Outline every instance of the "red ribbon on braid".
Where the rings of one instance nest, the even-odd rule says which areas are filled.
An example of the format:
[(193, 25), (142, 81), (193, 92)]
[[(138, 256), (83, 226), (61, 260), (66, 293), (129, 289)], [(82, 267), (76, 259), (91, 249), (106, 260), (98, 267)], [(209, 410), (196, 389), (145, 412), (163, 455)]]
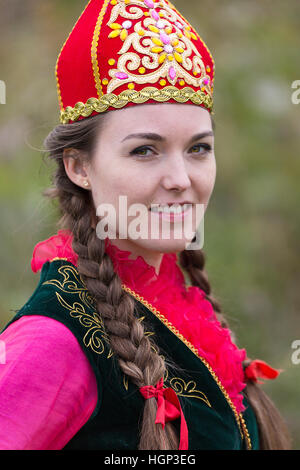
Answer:
[(244, 372), (247, 379), (258, 383), (262, 383), (264, 382), (258, 381), (258, 378), (267, 379), (274, 379), (278, 377), (278, 375), (283, 371), (281, 370), (277, 370), (268, 365), (267, 363), (261, 360), (256, 359), (256, 360), (251, 361), (251, 363), (245, 368)]
[(163, 430), (165, 426), (165, 423), (178, 418), (181, 417), (180, 435), (180, 439), (179, 450), (188, 450), (188, 430), (187, 426), (182, 409), (178, 398), (174, 390), (170, 388), (163, 388), (163, 379), (160, 379), (156, 386), (144, 386), (139, 389), (141, 393), (145, 399), (153, 398), (157, 398), (157, 405), (156, 424), (162, 424)]

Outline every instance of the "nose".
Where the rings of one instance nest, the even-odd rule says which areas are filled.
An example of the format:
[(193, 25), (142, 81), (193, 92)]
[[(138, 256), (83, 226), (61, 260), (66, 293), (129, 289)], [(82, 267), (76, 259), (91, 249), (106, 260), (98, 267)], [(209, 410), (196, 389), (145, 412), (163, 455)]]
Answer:
[(186, 164), (182, 155), (174, 155), (168, 159), (167, 158), (166, 165), (164, 175), (162, 179), (162, 184), (166, 190), (174, 190), (181, 191), (185, 190), (191, 186), (191, 181), (189, 173), (186, 167)]

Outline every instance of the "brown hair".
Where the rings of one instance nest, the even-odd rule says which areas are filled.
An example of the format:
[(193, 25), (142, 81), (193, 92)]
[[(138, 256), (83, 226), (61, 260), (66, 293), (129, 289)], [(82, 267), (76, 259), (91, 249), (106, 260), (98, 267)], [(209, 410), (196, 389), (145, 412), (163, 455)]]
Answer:
[[(73, 234), (73, 249), (78, 256), (78, 270), (91, 294), (97, 302), (97, 310), (103, 321), (110, 338), (110, 344), (118, 358), (120, 369), (139, 387), (156, 384), (166, 371), (165, 360), (157, 353), (158, 349), (151, 337), (145, 335), (143, 324), (134, 316), (134, 302), (132, 297), (122, 289), (122, 281), (115, 271), (111, 259), (105, 251), (104, 241), (97, 237), (95, 227), (95, 209), (90, 191), (82, 188), (72, 182), (66, 174), (63, 159), (65, 149), (75, 149), (84, 153), (88, 159), (92, 159), (96, 137), (100, 136), (107, 112), (74, 123), (55, 127), (44, 141), (44, 147), (50, 158), (58, 164), (53, 177), (53, 187), (46, 189), (43, 195), (58, 200), (61, 217), (57, 224), (59, 228), (70, 230)], [(284, 422), (273, 404), (260, 387), (253, 383), (248, 383), (245, 391), (246, 395), (256, 414), (259, 429), (261, 449), (288, 449), (290, 445), (288, 433)], [(161, 424), (155, 424), (156, 400), (153, 398), (145, 400), (144, 410), (139, 445), (139, 449), (154, 450), (178, 450), (179, 440), (171, 422), (167, 423), (163, 431)], [(211, 294), (211, 287), (204, 269), (205, 257), (202, 250), (182, 251), (178, 257), (182, 268), (188, 275), (192, 285), (197, 286), (204, 290), (224, 328), (228, 326), (222, 314), (220, 304)]]

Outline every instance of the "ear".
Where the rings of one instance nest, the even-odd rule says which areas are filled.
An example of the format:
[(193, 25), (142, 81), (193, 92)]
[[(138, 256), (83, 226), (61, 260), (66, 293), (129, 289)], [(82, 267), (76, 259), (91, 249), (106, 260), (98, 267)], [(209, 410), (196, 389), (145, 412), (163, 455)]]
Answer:
[(63, 161), (66, 173), (71, 181), (75, 184), (85, 189), (87, 189), (85, 184), (88, 178), (88, 174), (86, 170), (88, 165), (83, 153), (78, 150), (74, 149), (65, 149), (63, 153)]

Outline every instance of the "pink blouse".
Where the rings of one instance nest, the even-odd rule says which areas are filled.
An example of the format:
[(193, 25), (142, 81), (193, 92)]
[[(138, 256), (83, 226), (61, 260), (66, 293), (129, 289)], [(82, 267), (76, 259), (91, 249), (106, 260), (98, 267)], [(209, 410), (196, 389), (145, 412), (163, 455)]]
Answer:
[(0, 450), (61, 450), (87, 421), (95, 409), (97, 401), (97, 387), (95, 375), (90, 364), (75, 337), (65, 325), (46, 316), (24, 316), (10, 325), (0, 336), (5, 346), (5, 363), (0, 365)]

